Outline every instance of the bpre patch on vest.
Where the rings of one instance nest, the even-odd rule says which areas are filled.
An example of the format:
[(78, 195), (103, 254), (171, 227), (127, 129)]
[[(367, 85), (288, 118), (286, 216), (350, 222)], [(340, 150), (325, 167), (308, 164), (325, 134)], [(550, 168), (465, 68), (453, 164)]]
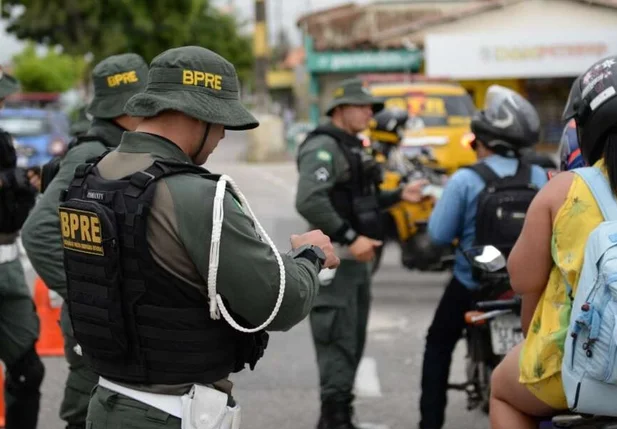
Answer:
[(68, 250), (100, 256), (104, 256), (104, 250), (102, 244), (102, 238), (101, 221), (98, 215), (94, 212), (64, 207), (59, 207), (59, 213), (60, 217), (63, 247)]

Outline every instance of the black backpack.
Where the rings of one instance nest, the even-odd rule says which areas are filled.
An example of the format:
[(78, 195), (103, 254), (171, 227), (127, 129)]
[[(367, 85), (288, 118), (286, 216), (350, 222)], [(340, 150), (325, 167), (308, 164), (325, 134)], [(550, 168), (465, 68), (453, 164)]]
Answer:
[(480, 162), (472, 166), (466, 167), (472, 170), (482, 178), (486, 185), (478, 198), (476, 221), (476, 233), (474, 246), (491, 245), (495, 246), (507, 257), (521, 232), (529, 205), (540, 189), (531, 182), (532, 169), (530, 165), (519, 161), (519, 165), (515, 174), (511, 176), (500, 177), (489, 167), (484, 163)]

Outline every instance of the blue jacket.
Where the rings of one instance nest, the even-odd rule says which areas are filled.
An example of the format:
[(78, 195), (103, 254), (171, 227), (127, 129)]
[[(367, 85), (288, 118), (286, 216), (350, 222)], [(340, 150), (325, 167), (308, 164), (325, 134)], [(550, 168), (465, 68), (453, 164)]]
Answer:
[[(475, 227), (478, 197), (484, 188), (486, 183), (473, 171), (468, 169), (459, 169), (449, 180), (440, 199), (436, 205), (429, 220), (428, 231), (432, 241), (436, 243), (446, 245), (458, 237), (459, 241), (454, 268), (454, 276), (469, 289), (474, 289), (479, 285), (472, 279), (471, 267), (461, 251), (472, 247), (475, 236)], [(515, 174), (518, 167), (518, 160), (497, 155), (492, 155), (479, 162), (484, 162), (498, 175), (502, 177)], [(533, 165), (531, 182), (541, 188), (548, 180), (546, 172), (540, 167)]]

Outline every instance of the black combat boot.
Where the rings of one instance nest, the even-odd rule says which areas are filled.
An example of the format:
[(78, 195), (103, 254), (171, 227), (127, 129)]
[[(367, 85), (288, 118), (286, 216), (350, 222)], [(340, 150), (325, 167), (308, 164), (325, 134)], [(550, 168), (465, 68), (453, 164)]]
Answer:
[(359, 429), (358, 427), (353, 425), (352, 421), (353, 411), (352, 405), (348, 402), (325, 402), (322, 403), (320, 419), (317, 426), (317, 429)]

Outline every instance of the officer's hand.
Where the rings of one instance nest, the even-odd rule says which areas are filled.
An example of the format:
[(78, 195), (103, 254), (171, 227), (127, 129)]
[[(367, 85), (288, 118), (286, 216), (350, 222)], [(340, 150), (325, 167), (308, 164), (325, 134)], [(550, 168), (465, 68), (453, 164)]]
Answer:
[(350, 251), (356, 260), (360, 262), (369, 262), (375, 258), (375, 247), (379, 247), (383, 245), (383, 241), (375, 240), (365, 236), (359, 236), (349, 247)]
[(420, 202), (426, 197), (422, 195), (422, 190), (425, 186), (429, 184), (429, 181), (425, 179), (419, 179), (421, 180), (416, 180), (406, 185), (403, 189), (401, 196), (402, 200), (412, 203)]
[(327, 258), (322, 268), (335, 268), (339, 266), (340, 260), (335, 253), (329, 237), (324, 234), (321, 230), (315, 230), (299, 235), (292, 235), (290, 241), (293, 250), (304, 245), (313, 245), (320, 248), (324, 253)]

